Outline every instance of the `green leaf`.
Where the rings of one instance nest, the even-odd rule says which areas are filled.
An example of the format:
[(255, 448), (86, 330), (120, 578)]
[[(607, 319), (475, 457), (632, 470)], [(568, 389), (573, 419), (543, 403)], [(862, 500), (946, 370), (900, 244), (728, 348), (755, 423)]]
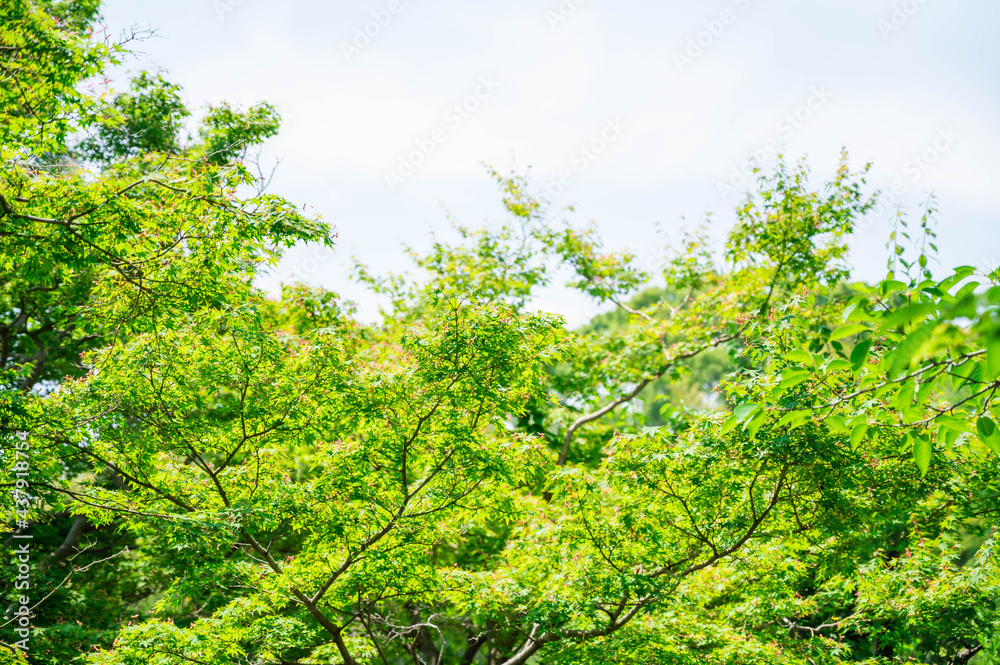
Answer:
[(968, 295), (970, 295), (980, 286), (980, 282), (973, 281), (965, 284), (955, 293), (955, 298), (959, 300)]
[(736, 419), (736, 423), (743, 423), (756, 411), (760, 408), (758, 404), (750, 402), (742, 404), (736, 407), (733, 412), (733, 415)]
[(925, 435), (921, 435), (917, 437), (913, 447), (913, 458), (922, 476), (926, 474), (932, 455), (932, 444), (929, 438)]
[(920, 384), (919, 389), (916, 394), (915, 403), (917, 407), (923, 407), (927, 401), (934, 388), (935, 384), (933, 380), (930, 380)]
[(797, 349), (788, 353), (784, 358), (790, 362), (794, 362), (809, 365), (813, 365), (814, 361), (812, 356), (808, 351)]
[(912, 405), (917, 391), (917, 383), (915, 379), (910, 379), (902, 385), (896, 394), (894, 402), (896, 407), (905, 413)]
[(856, 324), (848, 324), (840, 326), (831, 333), (830, 337), (830, 341), (838, 340), (850, 336), (869, 330), (866, 326), (854, 323)]
[(841, 314), (841, 322), (846, 323), (850, 321), (870, 321), (874, 320), (873, 315), (864, 308), (869, 304), (867, 299), (859, 297), (849, 304)]
[(781, 380), (776, 388), (771, 392), (776, 399), (788, 389), (802, 383), (810, 378), (810, 372), (803, 370), (787, 370), (781, 373)]
[(851, 368), (851, 364), (847, 361), (839, 358), (833, 360), (827, 365), (826, 369), (826, 373), (830, 373), (836, 371)]
[(957, 268), (955, 273), (938, 284), (938, 288), (942, 291), (946, 292), (959, 282), (969, 276), (975, 273), (976, 269), (968, 266)]
[(852, 303), (846, 308), (842, 314), (842, 323), (847, 322), (852, 314), (858, 307), (859, 303)]
[(961, 435), (961, 433), (942, 424), (938, 429), (938, 440), (940, 444), (948, 450), (950, 450), (955, 442)]
[(746, 424), (745, 428), (751, 440), (755, 438), (758, 431), (767, 419), (767, 411), (762, 410)]
[(798, 410), (787, 413), (779, 420), (775, 426), (779, 428), (788, 425), (792, 431), (806, 422), (811, 420), (812, 414), (811, 410)]
[(937, 310), (937, 304), (933, 302), (922, 302), (912, 304), (892, 312), (885, 316), (883, 320), (885, 325), (890, 328), (895, 328), (901, 325), (907, 325), (915, 319), (924, 319), (928, 314)]
[(739, 422), (737, 416), (733, 415), (726, 420), (720, 429), (720, 433), (724, 434), (728, 432), (734, 428)]
[(850, 444), (852, 450), (856, 450), (864, 439), (867, 433), (868, 425), (864, 423), (860, 423), (855, 425), (850, 434)]
[(1000, 336), (995, 336), (987, 342), (987, 367), (990, 380), (1000, 377)]
[(937, 321), (932, 321), (924, 324), (908, 335), (897, 347), (893, 353), (892, 364), (894, 372), (898, 372), (909, 366), (911, 361), (918, 353), (927, 341), (932, 337), (934, 329), (937, 325)]
[(976, 428), (979, 439), (991, 449), (995, 454), (1000, 455), (1000, 432), (994, 422), (988, 417), (985, 416), (978, 419)]
[(882, 282), (879, 287), (882, 294), (887, 294), (894, 291), (902, 290), (906, 288), (906, 283), (899, 281), (890, 279)]
[(852, 351), (850, 358), (853, 371), (857, 372), (867, 361), (872, 344), (872, 339), (869, 338), (858, 343)]
[(966, 422), (958, 418), (948, 415), (941, 415), (936, 420), (939, 424), (949, 428), (958, 432), (962, 432), (971, 433), (971, 430)]
[(831, 416), (826, 418), (824, 422), (831, 431), (838, 433), (847, 433), (849, 430), (843, 418), (839, 416)]

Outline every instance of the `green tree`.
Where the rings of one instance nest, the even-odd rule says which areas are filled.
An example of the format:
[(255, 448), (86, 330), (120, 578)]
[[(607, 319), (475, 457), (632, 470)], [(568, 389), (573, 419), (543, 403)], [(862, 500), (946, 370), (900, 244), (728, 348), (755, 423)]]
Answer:
[[(32, 430), (36, 418), (48, 410), (38, 402), (67, 382), (99, 370), (81, 358), (87, 352), (129, 343), (136, 331), (169, 328), (186, 315), (250, 294), (257, 264), (277, 261), (281, 248), (302, 240), (331, 243), (330, 228), (297, 213), (293, 205), (264, 191), (243, 160), (245, 148), (275, 133), (277, 118), (270, 106), (260, 105), (244, 113), (229, 107), (209, 111), (194, 141), (182, 138), (179, 120), (189, 113), (179, 103), (179, 89), (158, 76), (138, 75), (127, 92), (110, 97), (85, 93), (103, 68), (116, 63), (123, 45), (97, 41), (89, 26), (98, 19), (96, 3), (36, 3), (16, 0), (0, 6), (0, 72), (4, 76), (0, 150), (0, 408), (5, 474), (10, 473), (16, 432)], [(98, 645), (110, 645), (122, 623), (152, 601), (169, 583), (175, 560), (148, 552), (117, 522), (102, 526), (71, 510), (76, 502), (67, 493), (67, 479), (86, 477), (99, 484), (127, 488), (126, 481), (111, 468), (62, 439), (39, 449), (32, 493), (37, 496), (28, 530), (11, 521), (11, 527), (33, 534), (35, 588), (52, 594), (35, 608), (34, 662), (63, 663)], [(18, 595), (6, 574), (1, 588), (5, 610)], [(12, 509), (11, 485), (5, 484), (3, 506)], [(88, 169), (82, 157), (100, 165)], [(5, 550), (14, 541), (5, 534)]]
[[(41, 552), (36, 583), (35, 636), (28, 662), (109, 665), (390, 663), (488, 665), (631, 663), (1000, 663), (995, 519), (999, 508), (1000, 270), (984, 275), (968, 266), (934, 276), (933, 205), (912, 234), (903, 219), (891, 239), (890, 273), (876, 285), (850, 282), (846, 240), (872, 205), (863, 178), (843, 161), (831, 182), (814, 190), (805, 167), (780, 164), (742, 205), (719, 255), (698, 234), (685, 239), (656, 275), (640, 270), (631, 254), (607, 252), (595, 231), (552, 219), (524, 177), (493, 172), (509, 217), (483, 229), (457, 228), (457, 240), (414, 255), (414, 275), (377, 275), (358, 265), (357, 277), (389, 302), (377, 323), (364, 323), (333, 293), (291, 284), (273, 301), (253, 287), (253, 279), (294, 242), (331, 242), (330, 228), (262, 189), (245, 162), (246, 150), (278, 130), (273, 108), (215, 106), (189, 138), (181, 136), (180, 90), (161, 77), (139, 76), (129, 92), (99, 100), (76, 92), (116, 51), (85, 36), (96, 9), (69, 19), (54, 5), (21, 2), (5, 8), (0, 54), (6, 68), (35, 67), (30, 89), (5, 98), (0, 228), (5, 315), (3, 484), (16, 485), (10, 470), (23, 432), (31, 469), (31, 512)], [(569, 272), (567, 285), (614, 309), (577, 331), (531, 306), (537, 290)], [(15, 491), (0, 499), (12, 513), (24, 495)], [(718, 404), (704, 400), (707, 384), (715, 384)], [(57, 55), (59, 78), (44, 75)]]

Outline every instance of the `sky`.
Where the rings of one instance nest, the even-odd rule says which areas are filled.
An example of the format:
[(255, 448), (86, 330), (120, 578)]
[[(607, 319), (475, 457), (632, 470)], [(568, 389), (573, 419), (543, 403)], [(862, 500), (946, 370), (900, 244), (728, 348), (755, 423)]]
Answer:
[[(262, 286), (298, 280), (337, 291), (358, 302), (362, 316), (375, 316), (379, 301), (348, 281), (355, 256), (377, 272), (408, 270), (404, 247), (427, 248), (434, 237), (453, 238), (450, 218), (471, 227), (502, 218), (499, 195), (484, 166), (530, 173), (536, 192), (547, 195), (554, 211), (573, 205), (569, 219), (580, 226), (595, 223), (610, 250), (631, 250), (651, 270), (661, 262), (668, 243), (710, 216), (717, 239), (735, 219), (733, 209), (753, 183), (743, 175), (752, 156), (767, 167), (782, 153), (792, 162), (806, 157), (817, 184), (833, 175), (842, 147), (856, 169), (871, 160), (870, 185), (882, 191), (884, 205), (850, 241), (856, 278), (877, 279), (885, 274), (886, 240), (899, 205), (915, 219), (930, 194), (936, 195), (941, 269), (967, 264), (990, 269), (1000, 266), (1000, 165), (1000, 4), (994, 0), (709, 0), (506, 0), (489, 4), (446, 0), (380, 0), (321, 2), (314, 0), (105, 0), (104, 23), (113, 35), (133, 25), (157, 31), (124, 66), (130, 71), (162, 68), (184, 88), (187, 104), (202, 113), (208, 104), (271, 102), (284, 117), (281, 133), (267, 143), (262, 162), (277, 166), (270, 190), (306, 206), (337, 227), (335, 250), (302, 247), (292, 250)], [(580, 324), (599, 310), (596, 304), (558, 287), (541, 294), (534, 305)], [(126, 88), (124, 71), (115, 87)]]

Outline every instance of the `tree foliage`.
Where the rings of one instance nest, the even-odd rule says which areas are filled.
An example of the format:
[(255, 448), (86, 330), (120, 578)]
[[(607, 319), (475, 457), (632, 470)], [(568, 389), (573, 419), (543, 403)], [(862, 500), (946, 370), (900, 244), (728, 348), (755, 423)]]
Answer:
[[(18, 431), (26, 437), (31, 489), (3, 494), (5, 511), (30, 503), (36, 552), (33, 641), (27, 662), (108, 665), (391, 663), (487, 665), (633, 663), (1000, 663), (995, 517), (999, 509), (1000, 274), (962, 267), (934, 275), (933, 204), (912, 233), (902, 217), (890, 241), (890, 273), (876, 285), (850, 281), (846, 241), (874, 202), (845, 157), (825, 188), (813, 189), (806, 167), (780, 164), (741, 205), (721, 253), (697, 233), (685, 238), (655, 275), (640, 268), (631, 254), (607, 251), (595, 230), (552, 218), (523, 176), (493, 172), (509, 217), (484, 229), (456, 228), (455, 239), (414, 255), (414, 274), (376, 275), (359, 264), (356, 278), (386, 299), (378, 321), (359, 321), (350, 304), (325, 290), (292, 284), (271, 300), (252, 281), (295, 242), (333, 243), (332, 228), (264, 189), (246, 151), (278, 130), (274, 108), (215, 106), (188, 137), (180, 89), (160, 74), (138, 74), (126, 92), (94, 98), (77, 91), (120, 50), (87, 34), (97, 10), (19, 1), (3, 6), (0, 61), (5, 76), (27, 66), (24, 88), (3, 93), (3, 163), (0, 171), (3, 376), (3, 483), (9, 489)], [(577, 331), (532, 306), (536, 293), (568, 275), (566, 285), (613, 309)], [(1, 658), (21, 659), (8, 645)]]

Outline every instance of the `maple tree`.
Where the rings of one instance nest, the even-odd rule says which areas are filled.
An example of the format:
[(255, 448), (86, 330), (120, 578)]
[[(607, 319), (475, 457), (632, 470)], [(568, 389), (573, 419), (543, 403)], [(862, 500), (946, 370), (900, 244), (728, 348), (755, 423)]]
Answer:
[[(114, 63), (123, 49), (88, 33), (98, 5), (11, 1), (0, 12), (0, 74), (23, 85), (3, 87), (1, 188), (3, 485), (15, 489), (11, 461), (22, 435), (30, 458), (32, 524), (13, 522), (19, 492), (2, 495), (12, 531), (36, 536), (34, 635), (27, 662), (109, 665), (204, 663), (376, 663), (459, 664), (996, 662), (1000, 572), (994, 555), (1000, 445), (1000, 273), (962, 267), (934, 275), (933, 204), (917, 225), (900, 218), (890, 242), (888, 275), (876, 285), (851, 281), (846, 241), (874, 203), (846, 158), (824, 189), (813, 189), (805, 167), (779, 164), (742, 203), (720, 253), (701, 234), (687, 236), (655, 275), (545, 208), (526, 177), (493, 172), (509, 217), (483, 229), (456, 228), (455, 238), (414, 256), (413, 274), (383, 276), (357, 265), (357, 278), (387, 302), (377, 321), (363, 322), (337, 294), (296, 283), (270, 299), (253, 282), (296, 242), (334, 243), (333, 228), (265, 189), (246, 152), (277, 131), (279, 118), (271, 106), (213, 107), (187, 137), (178, 87), (161, 74), (139, 74), (121, 94), (83, 94), (80, 86)], [(534, 294), (569, 272), (566, 285), (613, 309), (578, 330), (532, 307)], [(0, 658), (23, 659), (4, 635)], [(5, 579), (5, 604), (16, 595)]]

